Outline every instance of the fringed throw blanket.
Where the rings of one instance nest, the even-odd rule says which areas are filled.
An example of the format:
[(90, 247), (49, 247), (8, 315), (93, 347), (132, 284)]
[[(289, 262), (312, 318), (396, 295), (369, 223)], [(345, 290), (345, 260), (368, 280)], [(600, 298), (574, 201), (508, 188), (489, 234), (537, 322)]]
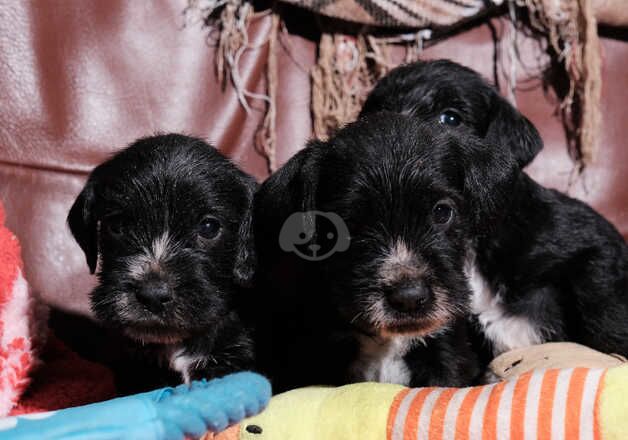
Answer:
[[(338, 33), (338, 24), (332, 29), (321, 29), (317, 63), (311, 72), (313, 129), (316, 137), (325, 138), (335, 129), (355, 118), (366, 96), (377, 80), (395, 66), (390, 57), (390, 48), (397, 45), (405, 48), (405, 63), (418, 60), (424, 42), (431, 38), (432, 29), (451, 26), (477, 15), (489, 7), (498, 9), (505, 2), (513, 22), (525, 17), (526, 24), (544, 36), (549, 50), (565, 71), (569, 80), (569, 89), (561, 99), (559, 110), (568, 135), (570, 153), (580, 170), (593, 160), (600, 117), (598, 108), (601, 88), (599, 42), (593, 4), (594, 0), (301, 0), (282, 0), (325, 16), (360, 24), (363, 31), (350, 34)], [(251, 98), (266, 102), (266, 114), (255, 138), (256, 149), (268, 159), (269, 172), (276, 170), (275, 149), (276, 77), (276, 54), (277, 34), (281, 24), (280, 13), (273, 12), (273, 25), (267, 42), (270, 46), (266, 69), (266, 93), (260, 96), (245, 89), (238, 72), (238, 60), (248, 44), (247, 27), (253, 13), (252, 5), (244, 0), (191, 0), (187, 11), (200, 12), (218, 34), (217, 72), (222, 80), (228, 79), (236, 90), (242, 106), (248, 111)], [(514, 23), (516, 29), (521, 29), (522, 23)], [(511, 85), (516, 79), (508, 78)]]

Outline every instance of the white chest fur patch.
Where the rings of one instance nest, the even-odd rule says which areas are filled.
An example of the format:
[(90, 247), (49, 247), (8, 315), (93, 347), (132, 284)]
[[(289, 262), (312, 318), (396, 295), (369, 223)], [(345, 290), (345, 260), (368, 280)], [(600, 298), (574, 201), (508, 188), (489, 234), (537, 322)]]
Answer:
[(471, 307), (472, 313), (476, 315), (485, 335), (493, 344), (495, 356), (504, 352), (514, 349), (542, 343), (543, 339), (540, 329), (524, 316), (510, 314), (505, 309), (499, 296), (493, 292), (487, 280), (483, 277), (474, 261), (474, 258), (470, 258), (465, 268), (465, 272), (469, 282), (472, 292)]
[(170, 350), (168, 354), (170, 368), (181, 374), (183, 381), (188, 385), (191, 381), (191, 375), (192, 371), (202, 365), (206, 360), (205, 358), (192, 356), (184, 354), (184, 349), (180, 348), (178, 349)]
[(403, 358), (412, 347), (417, 343), (423, 343), (421, 338), (406, 336), (399, 336), (384, 340), (379, 340), (365, 336), (359, 336), (360, 349), (360, 353), (358, 358), (351, 367), (351, 376), (352, 380), (362, 382), (367, 381), (372, 382), (391, 383), (409, 386), (411, 378), (411, 373)]

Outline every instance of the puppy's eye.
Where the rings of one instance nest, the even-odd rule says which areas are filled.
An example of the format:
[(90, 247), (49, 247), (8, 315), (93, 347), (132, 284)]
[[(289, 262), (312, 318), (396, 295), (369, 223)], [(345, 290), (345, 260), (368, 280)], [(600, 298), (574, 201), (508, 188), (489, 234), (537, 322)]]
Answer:
[(124, 233), (124, 226), (122, 220), (116, 217), (112, 217), (114, 218), (105, 219), (105, 227), (108, 234), (113, 237), (117, 238), (121, 237)]
[(434, 205), (433, 212), (432, 211), (433, 222), (439, 225), (446, 225), (450, 223), (453, 218), (454, 214), (454, 209), (450, 201), (444, 200), (446, 201), (440, 201)]
[(198, 232), (200, 236), (206, 239), (212, 239), (216, 237), (220, 232), (221, 226), (220, 222), (216, 219), (212, 217), (207, 217), (202, 220), (199, 226)]
[(439, 115), (439, 123), (451, 126), (459, 126), (462, 121), (460, 115), (456, 112), (452, 110), (447, 110)]

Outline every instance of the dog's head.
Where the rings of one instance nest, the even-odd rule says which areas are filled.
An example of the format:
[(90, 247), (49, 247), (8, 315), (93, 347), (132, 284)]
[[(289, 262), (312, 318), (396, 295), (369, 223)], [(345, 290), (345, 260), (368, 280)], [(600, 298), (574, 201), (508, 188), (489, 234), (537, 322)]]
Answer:
[(465, 311), (469, 295), (464, 266), (472, 240), (492, 221), (498, 221), (507, 198), (507, 189), (519, 168), (507, 149), (487, 148), (485, 142), (474, 136), (450, 133), (433, 124), (423, 124), (413, 118), (391, 113), (379, 113), (364, 118), (342, 129), (327, 142), (312, 142), (265, 182), (256, 196), (256, 219), (271, 235), (280, 230), (278, 225), (300, 221), (307, 224), (296, 230), (314, 228), (306, 237), (308, 243), (315, 243), (327, 232), (318, 230), (318, 224), (302, 214), (316, 212), (334, 213), (346, 226), (349, 236), (348, 250), (331, 254), (324, 260), (303, 263), (321, 275), (314, 278), (328, 285), (316, 291), (317, 295), (329, 294), (341, 317), (364, 332), (383, 336), (399, 334), (429, 335), (446, 326)]
[(542, 139), (533, 124), (509, 103), (475, 71), (448, 60), (418, 61), (393, 70), (377, 84), (368, 97), (361, 112), (361, 116), (378, 111), (390, 111), (414, 116), (423, 121), (433, 121), (452, 131), (468, 131), (477, 136), (488, 140), (490, 144), (503, 148), (509, 148), (522, 168), (529, 164), (543, 147)]
[(91, 272), (98, 270), (99, 284), (92, 293), (92, 306), (96, 316), (106, 323), (119, 327), (131, 336), (149, 342), (164, 342), (182, 339), (213, 324), (228, 311), (235, 291), (250, 282), (255, 268), (255, 257), (251, 227), (251, 209), (256, 183), (213, 148), (199, 139), (174, 134), (142, 138), (93, 170), (85, 186), (70, 210), (68, 223), (72, 233), (84, 252)]

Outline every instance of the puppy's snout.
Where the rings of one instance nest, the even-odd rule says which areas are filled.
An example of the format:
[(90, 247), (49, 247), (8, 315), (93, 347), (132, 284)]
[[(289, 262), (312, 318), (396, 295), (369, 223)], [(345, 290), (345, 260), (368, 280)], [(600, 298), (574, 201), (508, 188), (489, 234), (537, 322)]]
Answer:
[(405, 284), (392, 289), (387, 298), (388, 302), (395, 310), (406, 313), (416, 312), (430, 300), (431, 296), (431, 291), (425, 284), (421, 282), (410, 284)]
[(172, 301), (172, 297), (170, 287), (166, 281), (158, 278), (149, 278), (141, 285), (136, 294), (137, 300), (153, 313), (161, 312), (168, 303)]

